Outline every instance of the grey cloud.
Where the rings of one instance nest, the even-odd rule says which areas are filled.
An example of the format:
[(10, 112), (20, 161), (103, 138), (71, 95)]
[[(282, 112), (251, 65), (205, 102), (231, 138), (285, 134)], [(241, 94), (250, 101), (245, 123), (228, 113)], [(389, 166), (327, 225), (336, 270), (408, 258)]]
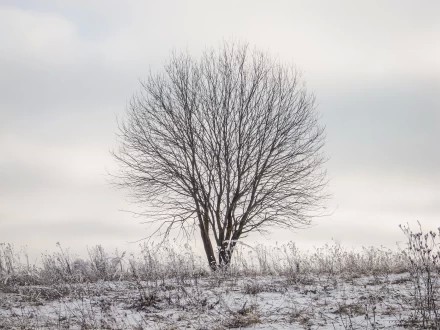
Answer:
[(339, 90), (330, 95), (332, 87), (322, 89), (320, 105), (323, 112), (323, 117), (328, 129), (328, 148), (335, 168), (340, 170), (365, 168), (377, 171), (381, 169), (385, 171), (406, 171), (407, 173), (425, 175), (426, 171), (436, 176), (440, 175), (440, 154), (435, 152), (438, 140), (440, 140), (440, 111), (440, 104), (436, 95), (440, 89), (440, 79), (413, 79), (409, 76), (407, 80), (402, 81), (390, 79), (365, 83), (356, 82), (353, 86), (342, 85), (343, 91)]
[(86, 218), (81, 220), (75, 219), (55, 221), (49, 222), (44, 219), (36, 219), (32, 222), (12, 223), (1, 224), (1, 230), (10, 233), (10, 238), (13, 240), (19, 239), (23, 228), (33, 233), (33, 235), (46, 238), (56, 242), (73, 238), (81, 238), (87, 240), (91, 238), (97, 239), (96, 243), (99, 244), (99, 236), (105, 237), (105, 240), (114, 239), (131, 241), (139, 239), (133, 230), (146, 229), (135, 223), (115, 223), (109, 222), (104, 219), (99, 220), (91, 218)]
[[(396, 223), (421, 216), (431, 225), (439, 214), (436, 188), (440, 182), (440, 154), (436, 151), (440, 135), (440, 116), (438, 96), (440, 89), (440, 51), (435, 38), (440, 30), (438, 1), (426, 1), (423, 6), (412, 1), (363, 2), (343, 1), (332, 2), (322, 1), (224, 1), (221, 5), (202, 1), (75, 1), (53, 0), (17, 1), (5, 0), (0, 7), (10, 17), (1, 21), (0, 39), (4, 40), (4, 50), (0, 55), (0, 173), (0, 242), (9, 239), (19, 243), (33, 242), (40, 248), (47, 247), (46, 240), (64, 240), (80, 245), (82, 235), (92, 241), (110, 241), (122, 237), (144, 237), (137, 220), (117, 210), (135, 208), (126, 204), (124, 192), (114, 190), (108, 183), (106, 172), (115, 165), (108, 151), (117, 146), (115, 116), (123, 116), (125, 105), (150, 69), (159, 70), (173, 48), (186, 50), (197, 55), (204, 47), (216, 46), (224, 39), (245, 40), (276, 55), (283, 61), (296, 63), (302, 71), (310, 89), (316, 93), (323, 124), (327, 126), (327, 151), (329, 158), (330, 190), (335, 193), (329, 207), (335, 214), (317, 222), (314, 228), (292, 234), (276, 231), (271, 237), (281, 239), (293, 238), (304, 243), (328, 240), (333, 236), (355, 242), (394, 242), (400, 238)], [(42, 235), (39, 241), (31, 240), (35, 231)]]

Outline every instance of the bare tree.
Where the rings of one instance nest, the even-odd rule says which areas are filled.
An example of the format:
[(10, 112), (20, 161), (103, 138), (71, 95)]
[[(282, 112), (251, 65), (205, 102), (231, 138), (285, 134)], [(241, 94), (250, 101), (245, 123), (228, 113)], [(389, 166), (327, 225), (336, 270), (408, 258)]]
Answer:
[(324, 160), (321, 151), (324, 141), (324, 129), (318, 124), (313, 95), (308, 93), (295, 70), (272, 59), (264, 53), (249, 49), (248, 45), (225, 44), (221, 49), (208, 51), (198, 60), (184, 54), (173, 55), (162, 74), (152, 75), (142, 83), (141, 92), (133, 98), (128, 108), (127, 118), (120, 125), (121, 147), (114, 155), (122, 165), (119, 184), (130, 189), (137, 201), (148, 204), (153, 221), (160, 221), (159, 229), (166, 235), (174, 228), (199, 230), (210, 267), (214, 269), (228, 264), (237, 241), (251, 232), (265, 230), (275, 226), (292, 228), (308, 224), (323, 197), (322, 190), (325, 184), (325, 172), (320, 168)]

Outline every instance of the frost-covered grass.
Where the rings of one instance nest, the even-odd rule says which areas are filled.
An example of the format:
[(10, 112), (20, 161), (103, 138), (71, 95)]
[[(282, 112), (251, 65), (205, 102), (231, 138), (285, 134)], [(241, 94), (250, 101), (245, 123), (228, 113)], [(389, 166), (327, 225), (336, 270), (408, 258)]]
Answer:
[(314, 329), (355, 328), (361, 329), (379, 327), (397, 328), (410, 313), (409, 309), (401, 305), (408, 297), (409, 287), (408, 274), (347, 279), (338, 275), (320, 277), (313, 274), (306, 279), (294, 279), (283, 276), (230, 277), (216, 274), (197, 279), (188, 279), (183, 282), (177, 279), (168, 279), (163, 282), (127, 280), (115, 281), (100, 281), (92, 283), (20, 286), (13, 287), (1, 293), (0, 317), (2, 326), (7, 329), (15, 327), (80, 328), (99, 329), (103, 328), (120, 329), (132, 328), (143, 329), (216, 329), (239, 328), (277, 329), (296, 328)]
[(76, 258), (59, 245), (56, 253), (43, 255), (38, 265), (30, 265), (24, 252), (16, 252), (10, 244), (0, 244), (0, 328), (57, 328), (108, 329), (217, 329), (240, 328), (271, 329), (360, 329), (438, 328), (439, 254), (436, 234), (413, 233), (407, 228), (408, 248), (395, 252), (380, 248), (366, 248), (361, 251), (349, 251), (335, 243), (307, 252), (299, 251), (293, 243), (274, 247), (257, 246), (253, 248), (241, 247), (234, 252), (234, 260), (229, 269), (213, 273), (208, 270), (203, 259), (186, 246), (143, 244), (138, 253), (130, 255), (117, 252), (110, 254), (99, 245), (89, 250), (88, 259)]
[[(128, 255), (124, 252), (107, 253), (101, 245), (88, 249), (88, 258), (84, 259), (73, 256), (70, 251), (57, 244), (57, 252), (42, 255), (39, 264), (30, 264), (25, 251), (16, 251), (11, 244), (0, 244), (0, 281), (5, 284), (12, 285), (95, 282), (99, 280), (107, 281), (140, 279), (144, 280), (159, 281), (171, 278), (187, 279), (196, 276), (206, 276), (211, 274), (204, 258), (192, 251), (188, 245), (178, 246), (168, 243), (158, 244), (142, 244), (137, 253)], [(293, 242), (274, 247), (259, 245), (254, 247), (240, 246), (235, 249), (232, 262), (227, 272), (230, 277), (243, 276), (268, 275), (294, 277), (315, 274), (357, 276), (398, 273), (408, 270), (408, 265), (404, 254), (382, 248), (369, 247), (358, 251), (349, 251), (336, 243), (328, 244), (313, 251), (300, 251)]]

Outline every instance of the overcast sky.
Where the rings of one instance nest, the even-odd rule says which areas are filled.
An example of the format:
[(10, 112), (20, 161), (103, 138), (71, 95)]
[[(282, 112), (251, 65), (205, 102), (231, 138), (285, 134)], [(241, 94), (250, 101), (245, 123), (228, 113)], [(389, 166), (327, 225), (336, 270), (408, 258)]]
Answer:
[(172, 50), (185, 50), (196, 56), (207, 47), (217, 47), (224, 39), (245, 41), (299, 67), (310, 91), (316, 94), (318, 107), (327, 130), (326, 152), (330, 158), (327, 164), (330, 179), (329, 190), (333, 195), (328, 204), (330, 215), (316, 220), (312, 228), (296, 232), (276, 231), (263, 239), (282, 242), (292, 240), (303, 246), (319, 245), (334, 239), (348, 246), (377, 245), (393, 246), (404, 239), (397, 224), (419, 220), (426, 229), (440, 226), (440, 19), (440, 1), (326, 1), (182, 1), (86, 1), (40, 0), (36, 1), (0, 0), (0, 242), (10, 242), (40, 252), (53, 249), (58, 241), (76, 251), (97, 243), (110, 247), (130, 248), (129, 242), (147, 236), (150, 229), (122, 210), (136, 210), (127, 201), (126, 192), (116, 190), (110, 185), (107, 173), (116, 167), (109, 151), (117, 147), (116, 118), (123, 116), (128, 101), (150, 69), (158, 72)]

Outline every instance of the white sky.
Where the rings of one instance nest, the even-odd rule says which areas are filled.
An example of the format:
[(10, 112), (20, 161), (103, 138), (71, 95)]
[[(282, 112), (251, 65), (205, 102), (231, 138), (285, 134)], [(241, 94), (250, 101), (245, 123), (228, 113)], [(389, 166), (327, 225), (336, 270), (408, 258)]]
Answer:
[[(434, 1), (205, 1), (65, 1), (59, 0), (17, 1), (0, 0), (0, 242), (10, 242), (40, 252), (53, 249), (58, 241), (76, 251), (84, 251), (84, 247), (100, 243), (107, 247), (132, 248), (128, 242), (147, 236), (150, 229), (122, 210), (137, 210), (126, 201), (126, 194), (110, 186), (107, 173), (116, 167), (108, 151), (116, 147), (116, 116), (123, 116), (128, 101), (149, 69), (160, 70), (171, 50), (187, 50), (196, 56), (206, 47), (217, 47), (224, 39), (245, 41), (297, 66), (303, 73), (309, 89), (316, 94), (323, 124), (327, 127), (326, 151), (330, 158), (327, 164), (330, 180), (329, 190), (333, 195), (328, 205), (331, 215), (315, 220), (313, 228), (295, 232), (275, 231), (263, 240), (283, 242), (290, 239), (308, 247), (335, 239), (349, 246), (381, 244), (391, 247), (404, 238), (397, 226), (401, 223), (420, 221), (426, 229), (440, 226), (440, 101), (440, 1)], [(250, 237), (248, 243), (260, 238)]]

